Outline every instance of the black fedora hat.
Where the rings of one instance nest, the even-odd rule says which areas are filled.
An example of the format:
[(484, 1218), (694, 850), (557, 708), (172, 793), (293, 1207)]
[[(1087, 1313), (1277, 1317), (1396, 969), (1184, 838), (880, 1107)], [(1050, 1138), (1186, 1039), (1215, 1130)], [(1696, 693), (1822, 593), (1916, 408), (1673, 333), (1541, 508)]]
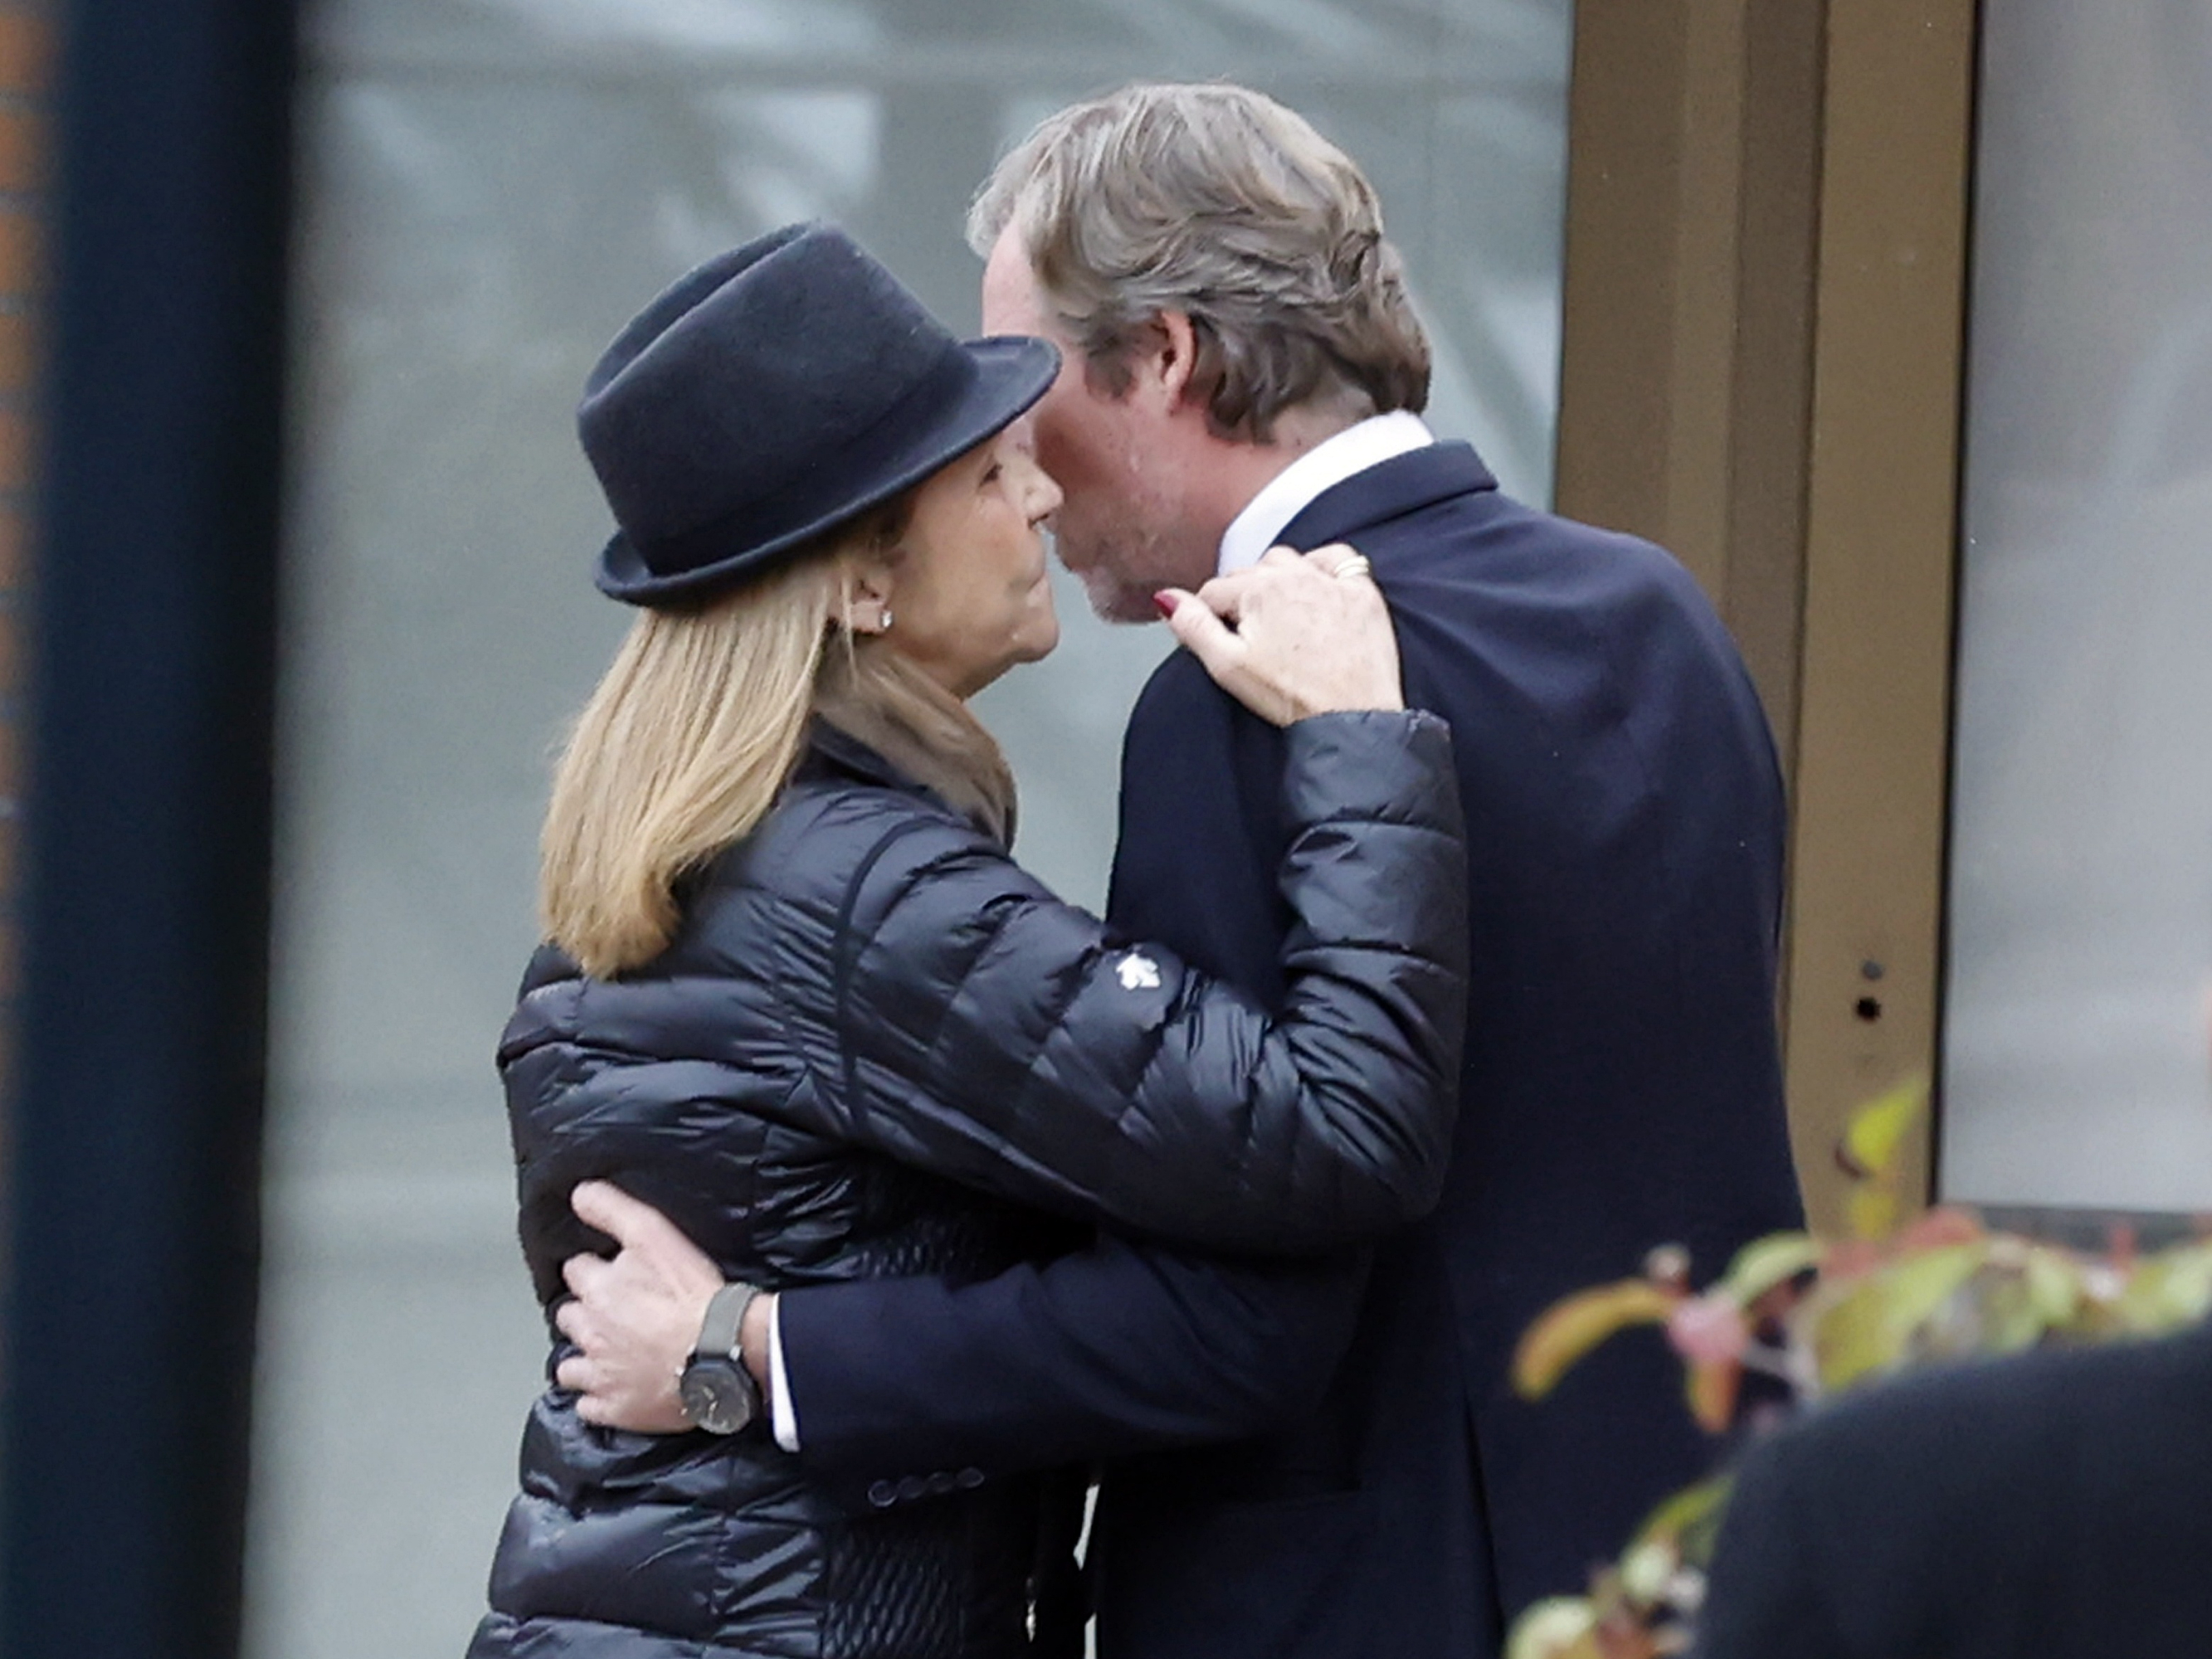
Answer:
[(1044, 394), (1058, 371), (1058, 351), (1047, 342), (1018, 336), (961, 342), (857, 242), (832, 225), (793, 225), (708, 260), (672, 284), (626, 326), (592, 369), (577, 417), (580, 439), (619, 527), (599, 560), (597, 585), (612, 598), (646, 606), (688, 606), (771, 568), (814, 540), (899, 494), (1009, 424)]

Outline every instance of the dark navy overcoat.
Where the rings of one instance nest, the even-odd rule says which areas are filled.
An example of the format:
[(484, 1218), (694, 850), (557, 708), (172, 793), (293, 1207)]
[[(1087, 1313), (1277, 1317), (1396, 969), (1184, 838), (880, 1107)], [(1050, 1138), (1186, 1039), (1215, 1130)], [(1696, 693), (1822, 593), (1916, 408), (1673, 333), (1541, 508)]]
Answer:
[[(1782, 789), (1769, 731), (1740, 658), (1691, 577), (1660, 549), (1535, 511), (1503, 495), (1471, 447), (1447, 442), (1391, 459), (1325, 492), (1283, 538), (1304, 549), (1348, 539), (1369, 556), (1400, 628), (1407, 698), (1450, 721), (1468, 830), (1471, 972), (1460, 1118), (1442, 1203), (1374, 1253), (1319, 1264), (1208, 1261), (1124, 1241), (959, 1291), (915, 1280), (789, 1297), (783, 1326), (806, 1456), (825, 1470), (893, 1475), (948, 1466), (1001, 1469), (1107, 1455), (1091, 1550), (1101, 1651), (1109, 1659), (1468, 1659), (1497, 1653), (1510, 1615), (1538, 1595), (1580, 1589), (1592, 1564), (1615, 1555), (1650, 1504), (1703, 1471), (1711, 1451), (1683, 1408), (1679, 1370), (1652, 1332), (1601, 1351), (1541, 1407), (1519, 1401), (1506, 1380), (1514, 1342), (1541, 1308), (1575, 1287), (1636, 1273), (1650, 1246), (1686, 1244), (1702, 1279), (1748, 1240), (1802, 1219), (1783, 1109), (1773, 1004), (1784, 834)], [(1276, 885), (1281, 740), (1178, 653), (1155, 673), (1129, 724), (1109, 920), (1273, 1000), (1287, 913)]]

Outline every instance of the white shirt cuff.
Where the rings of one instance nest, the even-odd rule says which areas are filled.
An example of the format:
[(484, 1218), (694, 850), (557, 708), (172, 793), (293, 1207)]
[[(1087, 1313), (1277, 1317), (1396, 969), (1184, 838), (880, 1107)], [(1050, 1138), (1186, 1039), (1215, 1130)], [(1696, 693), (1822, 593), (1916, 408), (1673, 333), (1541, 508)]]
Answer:
[(796, 1454), (800, 1449), (798, 1419), (787, 1381), (781, 1331), (781, 1297), (771, 1297), (769, 1313), (769, 1389), (773, 1436), (777, 1445), (786, 1452)]

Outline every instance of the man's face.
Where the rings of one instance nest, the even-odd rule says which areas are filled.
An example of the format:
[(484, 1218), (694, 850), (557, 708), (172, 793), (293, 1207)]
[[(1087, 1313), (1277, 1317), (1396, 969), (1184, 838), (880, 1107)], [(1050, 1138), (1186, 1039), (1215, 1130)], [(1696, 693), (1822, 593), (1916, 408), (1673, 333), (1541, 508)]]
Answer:
[(981, 321), (986, 334), (1032, 334), (1051, 340), (1063, 353), (1060, 375), (1034, 410), (1037, 459), (1066, 494), (1052, 523), (1058, 555), (1066, 568), (1082, 580), (1095, 611), (1108, 621), (1146, 622), (1158, 617), (1150, 595), (1164, 586), (1195, 588), (1213, 574), (1218, 551), (1214, 540), (1192, 529), (1182, 482), (1194, 459), (1185, 423), (1173, 420), (1171, 403), (1139, 363), (1134, 384), (1118, 398), (1090, 383), (1080, 352), (1048, 307), (1011, 226), (992, 251), (983, 280)]

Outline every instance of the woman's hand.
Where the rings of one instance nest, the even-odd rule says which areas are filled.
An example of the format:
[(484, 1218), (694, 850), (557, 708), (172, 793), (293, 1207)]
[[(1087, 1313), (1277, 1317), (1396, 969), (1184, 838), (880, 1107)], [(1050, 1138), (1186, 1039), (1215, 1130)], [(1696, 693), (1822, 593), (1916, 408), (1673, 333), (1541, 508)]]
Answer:
[[(555, 1374), (557, 1385), (578, 1392), (577, 1413), (587, 1423), (641, 1432), (680, 1432), (692, 1427), (678, 1399), (677, 1377), (696, 1348), (708, 1304), (724, 1281), (717, 1266), (658, 1211), (602, 1181), (578, 1184), (570, 1202), (580, 1220), (616, 1239), (621, 1249), (612, 1260), (586, 1253), (564, 1262), (562, 1276), (574, 1297), (556, 1310), (556, 1324), (581, 1352), (563, 1360)], [(765, 1382), (769, 1296), (754, 1297), (746, 1311), (740, 1344), (744, 1362), (757, 1381)]]
[(1302, 556), (1283, 547), (1272, 548), (1255, 566), (1209, 581), (1194, 594), (1170, 588), (1159, 597), (1171, 629), (1219, 684), (1261, 717), (1279, 726), (1328, 712), (1403, 708), (1398, 651), (1389, 612), (1361, 556), (1340, 543)]

